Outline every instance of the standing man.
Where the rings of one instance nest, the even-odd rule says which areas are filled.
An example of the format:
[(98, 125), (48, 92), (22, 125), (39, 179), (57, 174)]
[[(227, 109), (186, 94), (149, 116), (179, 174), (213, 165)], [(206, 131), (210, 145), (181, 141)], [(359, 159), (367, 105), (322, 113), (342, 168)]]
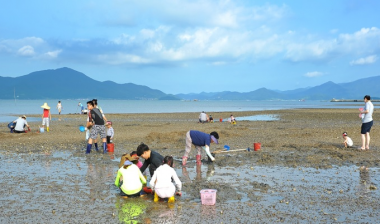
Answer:
[(48, 133), (49, 131), (49, 121), (51, 121), (51, 117), (50, 108), (46, 102), (40, 107), (44, 109), (43, 111), (42, 118), (42, 127), (44, 128), (46, 124), (47, 127), (46, 129)]
[(201, 163), (201, 149), (202, 147), (213, 162), (215, 159), (211, 154), (209, 150), (210, 143), (214, 143), (218, 144), (218, 141), (219, 137), (218, 133), (214, 131), (209, 134), (194, 130), (191, 130), (186, 133), (186, 147), (184, 156), (182, 158), (182, 165), (184, 166), (186, 165), (189, 153), (190, 153), (192, 144), (194, 144), (195, 148), (198, 150), (198, 154), (196, 156), (197, 165)]
[(25, 126), (29, 128), (27, 129), (30, 129), (29, 125), (27, 124), (26, 117), (24, 114), (23, 116), (18, 118), (18, 119), (14, 121), (16, 124), (14, 128), (14, 133), (26, 133), (25, 130)]
[(365, 107), (364, 108), (360, 113), (362, 114), (362, 119), (361, 134), (362, 144), (361, 148), (358, 149), (362, 150), (369, 150), (370, 136), (370, 131), (373, 124), (373, 120), (372, 116), (374, 108), (374, 107), (371, 101), (369, 100), (371, 99), (369, 95), (365, 95), (367, 96), (364, 96)]
[(89, 154), (91, 151), (92, 144), (99, 134), (102, 140), (103, 144), (104, 153), (107, 153), (106, 130), (104, 120), (102, 115), (98, 108), (95, 108), (94, 105), (93, 101), (88, 101), (87, 103), (87, 107), (89, 111), (89, 119), (87, 122), (87, 128), (90, 129), (91, 127), (90, 138), (89, 136), (87, 147), (86, 154)]

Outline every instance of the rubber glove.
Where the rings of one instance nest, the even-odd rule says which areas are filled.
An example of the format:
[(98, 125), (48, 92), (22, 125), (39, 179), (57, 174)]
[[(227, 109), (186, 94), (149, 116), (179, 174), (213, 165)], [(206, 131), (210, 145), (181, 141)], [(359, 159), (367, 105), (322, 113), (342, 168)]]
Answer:
[(213, 162), (215, 159), (211, 154), (209, 150), (209, 146), (208, 147), (207, 145), (202, 147), (206, 152), (206, 153)]

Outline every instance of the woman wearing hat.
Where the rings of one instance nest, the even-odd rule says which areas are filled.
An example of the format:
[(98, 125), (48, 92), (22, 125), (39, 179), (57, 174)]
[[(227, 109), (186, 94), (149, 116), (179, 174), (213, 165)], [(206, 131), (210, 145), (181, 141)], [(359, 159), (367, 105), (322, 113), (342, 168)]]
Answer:
[(143, 190), (143, 184), (146, 184), (146, 180), (142, 174), (140, 170), (132, 161), (136, 160), (128, 154), (127, 154), (125, 158), (126, 159), (124, 162), (122, 167), (118, 170), (116, 179), (115, 180), (115, 185), (120, 188), (120, 192), (121, 196), (126, 197), (138, 196), (142, 196), (145, 194)]
[(42, 125), (43, 129), (46, 123), (47, 128), (47, 132), (49, 132), (49, 122), (51, 119), (51, 117), (50, 108), (46, 102), (40, 107), (44, 109), (43, 111), (42, 118)]

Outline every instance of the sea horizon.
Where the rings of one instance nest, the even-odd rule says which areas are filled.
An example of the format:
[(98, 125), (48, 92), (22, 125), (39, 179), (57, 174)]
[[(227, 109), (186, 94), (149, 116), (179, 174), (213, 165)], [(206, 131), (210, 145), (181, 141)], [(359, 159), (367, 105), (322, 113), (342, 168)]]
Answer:
[[(251, 101), (245, 100), (223, 101), (186, 101), (182, 100), (178, 101), (164, 100), (106, 100), (98, 99), (98, 104), (103, 110), (105, 114), (118, 113), (122, 114), (137, 113), (171, 113), (200, 112), (205, 111), (206, 113), (215, 112), (255, 111), (264, 110), (278, 110), (285, 109), (308, 108), (357, 108), (362, 105), (364, 106), (363, 102), (339, 103), (327, 101), (313, 100), (308, 101), (288, 100), (273, 100)], [(4, 122), (8, 121), (9, 117), (20, 115), (42, 114), (42, 110), (41, 106), (46, 102), (51, 108), (51, 114), (54, 115), (58, 114), (57, 107), (58, 99), (50, 99), (48, 100), (0, 100), (0, 122)], [(77, 103), (81, 102), (86, 109), (86, 102), (89, 100), (85, 100), (60, 100), (63, 107), (61, 114), (73, 114), (80, 113), (80, 109)]]

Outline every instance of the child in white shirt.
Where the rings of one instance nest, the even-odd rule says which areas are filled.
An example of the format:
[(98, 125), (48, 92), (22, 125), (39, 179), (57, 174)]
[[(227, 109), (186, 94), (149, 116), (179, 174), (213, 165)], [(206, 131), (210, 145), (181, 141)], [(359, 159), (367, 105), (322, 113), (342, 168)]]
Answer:
[(106, 124), (107, 129), (108, 127), (107, 134), (107, 144), (109, 144), (113, 142), (114, 132), (114, 130), (112, 126), (112, 122), (111, 121), (107, 121)]
[(348, 148), (353, 146), (353, 142), (351, 138), (349, 137), (348, 136), (347, 132), (343, 132), (343, 136), (344, 140), (343, 144), (345, 145), (345, 148)]
[[(151, 179), (150, 184), (151, 188), (155, 190), (154, 201), (155, 202), (159, 201), (159, 197), (162, 198), (169, 198), (168, 201), (170, 203), (175, 201), (174, 194), (181, 196), (182, 195), (181, 190), (182, 184), (173, 168), (173, 157), (171, 156), (166, 156), (164, 159), (164, 163), (156, 169), (152, 178)], [(173, 179), (174, 181), (176, 186), (173, 185), (172, 180)], [(177, 187), (177, 191), (176, 193), (176, 189)]]

